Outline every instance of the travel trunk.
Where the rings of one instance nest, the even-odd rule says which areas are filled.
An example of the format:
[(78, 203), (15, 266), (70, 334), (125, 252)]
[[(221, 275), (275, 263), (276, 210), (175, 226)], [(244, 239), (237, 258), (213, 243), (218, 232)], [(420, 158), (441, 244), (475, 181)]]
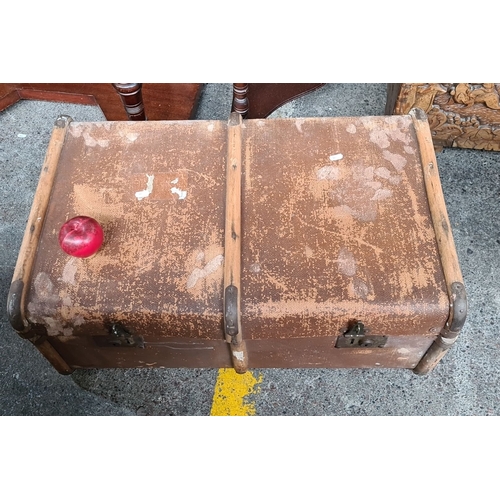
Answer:
[[(408, 368), (424, 374), (432, 369), (456, 339), (467, 314), (466, 297), (441, 187), (426, 114), (417, 109), (404, 116), (243, 120), (234, 112), (228, 121), (76, 122), (65, 116), (57, 120), (43, 166), (8, 299), (8, 312), (13, 328), (32, 342), (62, 374), (80, 368), (134, 367), (234, 367), (239, 372), (254, 368)], [(58, 232), (67, 219), (81, 215), (93, 217), (104, 227), (104, 243), (97, 255), (84, 259), (69, 256), (59, 248)]]

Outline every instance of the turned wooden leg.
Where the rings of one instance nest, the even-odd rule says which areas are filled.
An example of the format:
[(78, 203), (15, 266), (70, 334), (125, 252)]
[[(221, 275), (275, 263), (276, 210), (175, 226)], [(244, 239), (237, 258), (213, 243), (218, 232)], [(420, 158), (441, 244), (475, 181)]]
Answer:
[(233, 83), (233, 98), (232, 111), (239, 113), (244, 119), (249, 111), (249, 103), (247, 95), (248, 91), (248, 84), (244, 83)]
[(112, 85), (120, 96), (129, 120), (146, 120), (142, 94), (142, 83), (113, 83)]

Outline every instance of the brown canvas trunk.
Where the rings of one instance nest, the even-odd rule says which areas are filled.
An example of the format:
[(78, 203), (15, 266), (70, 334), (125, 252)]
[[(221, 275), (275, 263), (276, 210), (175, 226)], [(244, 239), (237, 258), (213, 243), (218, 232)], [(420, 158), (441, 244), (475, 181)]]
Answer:
[[(417, 109), (411, 116), (246, 120), (232, 114), (230, 122), (213, 121), (76, 123), (62, 116), (56, 123), (31, 212), (8, 299), (8, 312), (14, 329), (33, 342), (61, 373), (91, 367), (232, 367), (243, 373), (247, 368), (323, 367), (410, 368), (424, 374), (433, 368), (456, 339), (466, 317), (466, 298), (438, 174), (426, 116)], [(106, 240), (100, 251), (88, 260), (68, 256), (58, 247), (58, 231), (65, 221), (77, 215), (91, 216), (102, 224)]]

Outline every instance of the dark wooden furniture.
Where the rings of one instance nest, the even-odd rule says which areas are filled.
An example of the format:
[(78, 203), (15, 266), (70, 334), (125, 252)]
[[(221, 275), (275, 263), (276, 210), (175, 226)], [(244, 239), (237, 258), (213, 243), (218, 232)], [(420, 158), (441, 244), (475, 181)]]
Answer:
[(406, 83), (404, 84), (389, 84), (388, 89), (386, 107), (386, 114), (406, 114), (413, 108), (419, 107), (427, 114), (434, 144), (437, 149), (444, 147), (453, 147), (500, 151), (500, 83)]
[[(102, 110), (107, 120), (176, 120), (193, 119), (196, 113), (203, 85), (194, 83), (179, 84), (157, 83), (112, 83), (72, 83), (68, 84), (60, 83), (35, 84), (17, 83), (0, 83), (0, 111), (22, 99), (30, 99), (92, 105), (98, 105)], [(252, 83), (248, 84), (233, 84), (234, 94), (232, 108), (246, 118), (265, 118), (280, 106), (320, 87), (325, 84), (281, 83)]]
[[(28, 99), (96, 105), (100, 107), (107, 120), (187, 120), (195, 117), (203, 85), (198, 83), (33, 83), (0, 83), (0, 111), (23, 99)], [(322, 83), (236, 83), (232, 85), (234, 94), (232, 108), (246, 118), (265, 118), (282, 105), (322, 86)]]
[(194, 118), (197, 108), (203, 85), (196, 83), (175, 84), (167, 83), (123, 84), (97, 83), (8, 83), (0, 83), (0, 111), (22, 99), (30, 99), (92, 105), (98, 105), (102, 110), (107, 120), (114, 121), (119, 120), (181, 120)]
[(233, 86), (233, 102), (232, 111), (238, 112), (245, 118), (265, 118), (282, 105), (290, 101), (315, 90), (325, 84), (318, 83), (234, 83)]

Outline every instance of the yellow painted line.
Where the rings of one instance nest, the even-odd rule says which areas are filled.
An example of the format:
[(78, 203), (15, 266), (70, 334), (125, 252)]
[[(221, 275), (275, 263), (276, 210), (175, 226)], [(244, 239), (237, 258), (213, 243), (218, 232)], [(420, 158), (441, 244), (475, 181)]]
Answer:
[(228, 369), (224, 368), (219, 370), (215, 386), (211, 411), (210, 416), (249, 416), (256, 415), (255, 404), (252, 400), (254, 396), (260, 392), (258, 385), (262, 383), (263, 377), (261, 373), (257, 378), (249, 371), (243, 374), (237, 374), (233, 368)]

